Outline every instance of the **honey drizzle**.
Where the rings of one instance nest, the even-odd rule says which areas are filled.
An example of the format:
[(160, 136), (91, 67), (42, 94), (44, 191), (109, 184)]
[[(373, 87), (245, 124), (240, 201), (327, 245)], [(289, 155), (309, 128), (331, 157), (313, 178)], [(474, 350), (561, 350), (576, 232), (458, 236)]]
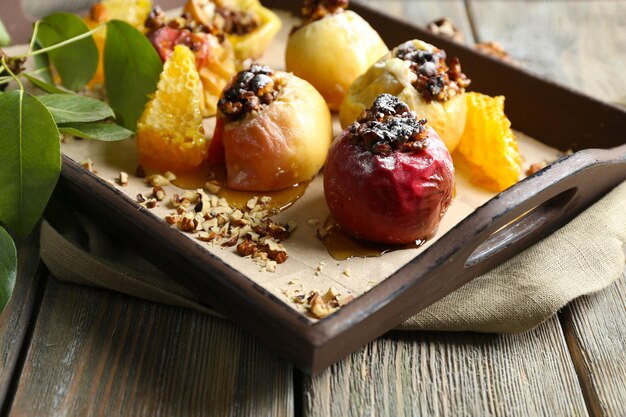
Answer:
[(331, 256), (336, 260), (346, 260), (355, 257), (365, 258), (370, 257), (379, 257), (386, 253), (397, 250), (410, 249), (418, 248), (426, 242), (421, 240), (414, 243), (403, 245), (396, 245), (372, 242), (359, 239), (353, 237), (344, 232), (339, 225), (331, 215), (329, 215), (317, 232), (317, 236), (322, 242)]
[(271, 201), (267, 204), (269, 209), (284, 210), (294, 204), (305, 192), (310, 181), (305, 181), (284, 189), (275, 191), (260, 192), (232, 190), (226, 187), (226, 171), (223, 165), (216, 166), (208, 164), (204, 164), (195, 170), (190, 172), (178, 175), (172, 184), (184, 189), (194, 189), (205, 188), (205, 184), (210, 181), (220, 188), (216, 193), (219, 197), (226, 199), (230, 206), (236, 207), (241, 209), (245, 207), (247, 202), (252, 198), (266, 196), (271, 197)]

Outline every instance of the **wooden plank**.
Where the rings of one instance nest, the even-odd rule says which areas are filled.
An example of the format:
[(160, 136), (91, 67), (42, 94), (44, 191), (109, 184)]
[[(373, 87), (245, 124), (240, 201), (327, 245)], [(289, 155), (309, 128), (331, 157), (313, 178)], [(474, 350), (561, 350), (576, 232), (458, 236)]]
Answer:
[(506, 416), (510, 415), (525, 416), (586, 416), (587, 412), (563, 339), (558, 320), (552, 319), (530, 332), (520, 335), (499, 335), (409, 332), (387, 336), (375, 341), (321, 374), (305, 380), (304, 416), (422, 416), (439, 415)]
[(10, 301), (0, 316), (0, 412), (10, 406), (12, 394), (13, 382), (19, 375), (21, 365), (20, 360), (22, 354), (28, 343), (28, 337), (29, 327), (40, 302), (39, 290), (42, 283), (42, 271), (40, 267), (38, 242), (36, 238), (30, 238), (17, 243), (18, 255), (18, 270), (14, 292)]
[[(361, 3), (386, 14), (394, 16), (418, 26), (425, 27), (429, 22), (442, 17), (447, 17), (451, 19), (464, 34), (466, 42), (473, 43), (473, 36), (470, 22), (467, 15), (465, 6), (463, 0), (449, 0), (445, 1), (435, 0), (422, 0), (418, 1), (402, 0), (359, 0), (354, 3)], [(397, 45), (387, 45), (391, 48)]]
[(232, 324), (194, 311), (154, 304), (102, 290), (62, 284), (54, 279), (49, 279), (30, 348), (9, 416), (64, 416), (69, 415), (92, 416), (249, 416), (293, 416), (292, 367)]
[(563, 314), (564, 331), (590, 408), (592, 416), (626, 416), (626, 394), (624, 390), (626, 383), (626, 355), (624, 351), (626, 344), (626, 316), (625, 312), (626, 298), (626, 276), (610, 288), (593, 295), (582, 297), (568, 307)]
[(530, 1), (480, 0), (469, 2), (469, 12), (479, 41), (498, 41), (523, 66), (560, 84), (566, 85), (608, 102), (626, 101), (626, 78), (623, 71), (626, 66), (626, 2), (610, 0), (578, 1)]
[[(498, 2), (476, 1), (471, 3), (470, 13), (476, 25), (480, 40), (496, 39), (523, 65), (556, 81), (607, 101), (626, 103), (626, 80), (623, 69), (626, 65), (626, 6), (624, 2), (606, 1), (580, 2)], [(626, 393), (623, 388), (626, 384), (626, 308), (626, 279), (623, 278), (607, 289), (597, 294), (580, 298), (571, 304), (562, 315), (565, 335), (592, 415), (621, 416), (626, 415)]]

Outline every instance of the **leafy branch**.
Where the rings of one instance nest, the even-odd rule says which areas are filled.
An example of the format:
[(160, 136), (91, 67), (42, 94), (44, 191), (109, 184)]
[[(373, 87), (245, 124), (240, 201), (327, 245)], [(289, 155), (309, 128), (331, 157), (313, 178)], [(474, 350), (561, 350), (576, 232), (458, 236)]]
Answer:
[[(17, 255), (11, 235), (24, 236), (32, 232), (39, 220), (57, 183), (61, 170), (60, 134), (104, 141), (117, 141), (131, 136), (150, 94), (155, 90), (162, 67), (161, 61), (150, 43), (139, 31), (122, 21), (111, 21), (106, 24), (107, 38), (104, 50), (104, 66), (106, 91), (111, 107), (99, 100), (76, 94), (94, 78), (100, 57), (93, 35), (105, 29), (105, 24), (89, 29), (79, 17), (69, 13), (54, 13), (34, 23), (32, 38), (25, 54), (9, 56), (0, 48), (0, 313), (9, 299), (15, 283)], [(25, 90), (23, 79), (48, 94), (34, 96)], [(0, 47), (8, 44), (10, 39), (0, 21)], [(31, 59), (35, 61), (37, 69), (25, 72), (25, 62)], [(13, 82), (18, 88), (3, 92)], [(120, 120), (125, 127), (112, 123), (113, 119)]]

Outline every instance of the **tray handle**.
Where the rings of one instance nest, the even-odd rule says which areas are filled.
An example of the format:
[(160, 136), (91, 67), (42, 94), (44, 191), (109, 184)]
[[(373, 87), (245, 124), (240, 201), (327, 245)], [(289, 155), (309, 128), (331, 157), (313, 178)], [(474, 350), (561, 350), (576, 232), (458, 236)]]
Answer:
[(462, 247), (455, 254), (452, 264), (462, 268), (464, 275), (474, 277), (487, 271), (525, 249), (564, 225), (590, 205), (626, 179), (626, 144), (610, 149), (590, 149), (581, 151), (554, 163), (500, 194), (482, 206), (458, 226), (457, 236), (467, 236)]

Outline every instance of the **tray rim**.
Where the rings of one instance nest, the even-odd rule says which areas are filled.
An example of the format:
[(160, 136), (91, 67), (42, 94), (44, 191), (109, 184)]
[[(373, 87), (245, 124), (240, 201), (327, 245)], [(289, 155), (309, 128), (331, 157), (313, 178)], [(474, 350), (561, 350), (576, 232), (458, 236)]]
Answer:
[[(410, 282), (419, 278), (408, 273), (420, 259), (432, 258), (439, 248), (445, 246), (444, 237), (456, 234), (470, 222), (478, 209), (444, 235), (430, 247), (383, 281), (329, 317), (316, 322), (312, 322), (274, 295), (235, 269), (229, 266), (201, 246), (194, 243), (179, 232), (170, 228), (166, 223), (145, 209), (137, 211), (137, 205), (133, 200), (94, 174), (88, 172), (64, 155), (61, 188), (74, 190), (74, 197), (79, 193), (76, 184), (93, 182), (119, 197), (124, 197), (120, 200), (139, 213), (147, 214), (156, 221), (162, 221), (167, 228), (209, 256), (218, 265), (213, 265), (213, 272), (225, 275), (217, 277), (226, 280), (233, 280), (242, 295), (257, 295), (244, 303), (256, 305), (248, 307), (266, 308), (269, 315), (262, 316), (263, 320), (239, 317), (235, 314), (227, 314), (235, 317), (236, 321), (281, 352), (302, 369), (315, 372), (324, 368), (370, 340), (395, 326), (389, 319), (375, 328), (369, 329), (366, 341), (362, 337), (348, 341), (348, 336), (367, 319), (377, 318), (380, 310), (396, 300), (401, 294), (408, 292)], [(481, 55), (462, 45), (454, 45), (487, 61), (490, 65), (503, 66), (507, 69), (522, 73), (529, 77), (586, 100), (591, 100), (598, 106), (626, 118), (626, 112), (616, 106), (600, 101), (521, 69), (487, 56)], [(354, 4), (351, 8), (361, 14), (373, 14), (382, 20), (405, 27), (410, 27), (413, 32), (420, 32), (420, 37), (430, 41), (434, 40), (446, 50), (451, 41), (432, 35), (422, 35), (422, 30), (408, 23), (386, 15), (362, 5)], [(278, 321), (279, 326), (269, 326), (280, 332), (283, 327), (280, 339), (294, 338), (282, 347), (272, 342), (278, 334), (268, 337), (263, 335), (255, 328), (260, 324)], [(295, 5), (291, 1), (272, 0), (263, 2), (269, 7), (280, 9), (293, 10)], [(534, 175), (507, 190), (508, 195), (514, 195), (519, 187), (535, 178)], [(434, 256), (427, 272), (436, 271), (441, 260)], [(574, 158), (567, 158), (570, 162), (566, 169), (573, 169), (572, 165), (589, 167)], [(396, 318), (397, 324), (410, 314), (408, 309)], [(551, 165), (542, 172), (553, 171), (555, 167)], [(484, 205), (502, 197), (503, 192)], [(565, 175), (561, 172), (561, 179), (568, 177), (572, 172)], [(191, 282), (182, 282), (189, 286), (196, 287)], [(228, 282), (221, 283), (228, 288)], [(378, 308), (373, 312), (373, 304)], [(335, 341), (338, 346), (330, 346)], [(538, 173), (536, 179), (544, 174)]]

